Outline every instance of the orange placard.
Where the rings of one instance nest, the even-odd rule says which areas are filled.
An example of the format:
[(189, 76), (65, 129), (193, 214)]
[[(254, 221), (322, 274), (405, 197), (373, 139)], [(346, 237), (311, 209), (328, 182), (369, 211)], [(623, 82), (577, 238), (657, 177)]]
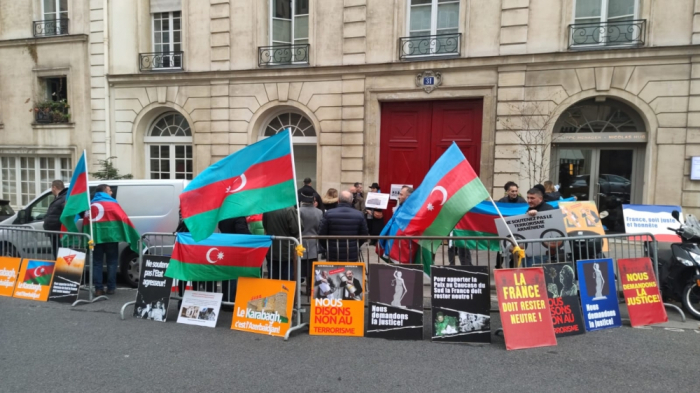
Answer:
[(246, 278), (239, 278), (235, 301), (235, 306), (231, 329), (283, 337), (289, 329), (292, 317), (294, 299), (296, 287), (296, 282), (270, 279)]
[[(574, 202), (559, 202), (559, 207), (564, 217), (564, 222), (568, 236), (585, 236), (606, 235), (603, 226), (597, 207), (593, 201), (576, 201)], [(603, 252), (608, 252), (608, 240), (604, 239), (602, 247)]]
[(13, 297), (31, 300), (43, 301), (47, 301), (53, 279), (55, 265), (55, 261), (44, 261), (40, 260), (24, 259), (20, 271), (15, 287)]
[(20, 258), (0, 257), (0, 296), (4, 296), (11, 297), (13, 293), (19, 271), (21, 260)]
[(359, 336), (364, 336), (364, 300), (365, 276), (364, 263), (336, 262), (313, 262), (313, 299), (311, 305), (310, 335)]

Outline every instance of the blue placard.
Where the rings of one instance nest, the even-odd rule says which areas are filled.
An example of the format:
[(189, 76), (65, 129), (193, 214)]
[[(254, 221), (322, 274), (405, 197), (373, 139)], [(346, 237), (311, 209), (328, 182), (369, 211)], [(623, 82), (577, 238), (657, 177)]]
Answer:
[(621, 320), (614, 273), (613, 268), (613, 261), (610, 257), (606, 259), (586, 260), (581, 260), (577, 262), (578, 277), (582, 307), (586, 330), (590, 331), (616, 327), (621, 327)]
[(430, 86), (434, 85), (435, 81), (435, 78), (433, 77), (424, 77), (423, 80), (423, 85), (428, 86)]

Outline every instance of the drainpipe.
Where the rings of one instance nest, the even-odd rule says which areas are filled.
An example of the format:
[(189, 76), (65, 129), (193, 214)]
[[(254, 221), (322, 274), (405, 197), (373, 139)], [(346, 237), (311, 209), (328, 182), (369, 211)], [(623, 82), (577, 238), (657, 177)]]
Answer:
[(104, 64), (104, 78), (105, 122), (105, 148), (106, 158), (111, 157), (111, 132), (110, 109), (110, 88), (108, 78), (110, 65), (109, 58), (110, 49), (109, 32), (109, 0), (103, 0), (103, 26)]

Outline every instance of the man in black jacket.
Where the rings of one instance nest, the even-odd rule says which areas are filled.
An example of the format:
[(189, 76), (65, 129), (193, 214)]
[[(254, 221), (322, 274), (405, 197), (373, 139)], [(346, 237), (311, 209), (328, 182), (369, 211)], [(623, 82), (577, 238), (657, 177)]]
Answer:
[[(337, 208), (327, 211), (320, 225), (319, 235), (326, 236), (364, 236), (368, 235), (367, 223), (362, 212), (359, 211), (352, 207), (353, 195), (348, 191), (342, 191), (339, 197), (339, 203)], [(359, 247), (365, 241), (349, 240), (329, 240), (327, 249), (328, 251), (327, 261), (355, 262), (359, 260)]]
[[(60, 218), (65, 206), (67, 190), (61, 180), (53, 180), (51, 187), (51, 191), (55, 197), (55, 198), (48, 207), (44, 220), (43, 226), (44, 230), (53, 231), (61, 231), (61, 223)], [(56, 258), (59, 246), (60, 246), (60, 237), (56, 234), (46, 234), (51, 238), (54, 259)]]

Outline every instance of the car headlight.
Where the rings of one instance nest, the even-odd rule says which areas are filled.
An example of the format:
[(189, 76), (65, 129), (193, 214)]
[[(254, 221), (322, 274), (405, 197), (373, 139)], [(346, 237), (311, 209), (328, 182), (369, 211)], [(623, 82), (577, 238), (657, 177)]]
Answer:
[[(684, 258), (678, 257), (677, 256), (677, 260), (686, 266), (690, 267), (694, 266), (694, 263), (691, 261)], [(693, 255), (692, 253), (691, 255)]]

